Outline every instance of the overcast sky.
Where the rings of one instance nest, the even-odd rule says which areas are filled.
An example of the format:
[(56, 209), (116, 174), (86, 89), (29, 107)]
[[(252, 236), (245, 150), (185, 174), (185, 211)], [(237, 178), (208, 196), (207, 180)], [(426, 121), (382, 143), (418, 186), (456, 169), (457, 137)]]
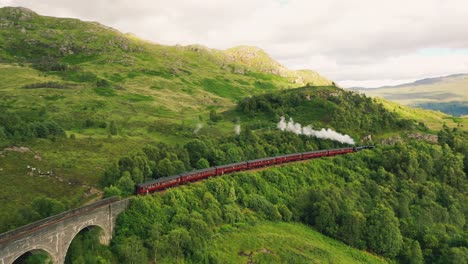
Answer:
[(387, 84), (396, 84), (407, 81), (456, 73), (468, 73), (468, 1), (464, 0), (307, 0), (237, 0), (233, 1), (213, 0), (41, 0), (0, 0), (0, 6), (21, 6), (29, 8), (42, 15), (77, 18), (90, 21), (96, 21), (124, 32), (130, 32), (140, 37), (160, 44), (175, 45), (201, 44), (213, 48), (224, 49), (239, 45), (252, 45), (260, 47), (285, 66), (294, 69), (313, 69), (344, 86), (377, 86)]

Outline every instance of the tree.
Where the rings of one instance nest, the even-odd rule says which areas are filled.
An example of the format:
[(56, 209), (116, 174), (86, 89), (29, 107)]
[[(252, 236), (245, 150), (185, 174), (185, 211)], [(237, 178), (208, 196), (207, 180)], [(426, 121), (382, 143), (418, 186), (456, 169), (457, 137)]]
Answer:
[(392, 210), (386, 207), (379, 203), (371, 212), (368, 219), (368, 226), (367, 233), (368, 245), (371, 250), (377, 253), (390, 258), (394, 258), (399, 252), (401, 248), (403, 243), (402, 236), (399, 229), (399, 223)]
[(208, 154), (209, 150), (207, 144), (199, 139), (195, 139), (186, 144), (185, 147), (187, 150), (190, 158), (190, 162), (193, 167), (196, 167), (196, 163), (201, 159), (199, 158), (208, 158)]
[(183, 255), (183, 254), (188, 247), (191, 241), (189, 232), (185, 228), (179, 227), (175, 229), (169, 232), (169, 233), (166, 237), (166, 243), (171, 256), (175, 257), (178, 259), (184, 256)]
[(122, 191), (117, 187), (113, 185), (104, 188), (104, 197), (107, 198), (107, 197), (120, 196), (122, 195)]
[(204, 158), (200, 158), (198, 162), (197, 162), (195, 167), (198, 169), (200, 169), (209, 168), (210, 166), (209, 162)]
[(104, 172), (104, 174), (101, 182), (103, 187), (109, 186), (112, 184), (116, 183), (117, 181), (120, 177), (120, 171), (118, 166), (116, 163), (112, 163)]
[(179, 160), (177, 160), (172, 163), (172, 164), (174, 168), (174, 172), (175, 174), (179, 174), (185, 172), (186, 170), (185, 166), (183, 162)]
[(143, 182), (144, 178), (144, 176), (142, 172), (138, 167), (134, 167), (131, 174), (132, 179), (135, 183), (139, 183)]
[(244, 154), (241, 148), (237, 147), (229, 147), (226, 152), (226, 161), (229, 163), (233, 163), (242, 161), (244, 158)]
[(424, 263), (424, 260), (420, 246), (418, 241), (410, 239), (404, 238), (404, 242), (399, 256), (399, 260), (403, 263), (408, 264), (420, 264)]
[(41, 218), (45, 218), (59, 213), (65, 211), (65, 206), (59, 201), (52, 198), (44, 197), (38, 197), (33, 200), (32, 205), (32, 209), (38, 213)]
[(365, 216), (361, 213), (357, 211), (352, 211), (354, 212), (344, 214), (342, 217), (342, 221), (339, 232), (340, 236), (339, 237), (345, 242), (349, 245), (362, 249), (366, 248), (365, 247), (365, 241), (363, 240), (364, 232), (366, 225), (366, 220)]
[(147, 263), (147, 250), (144, 246), (142, 240), (136, 236), (133, 235), (127, 238), (124, 238), (116, 244), (116, 251), (121, 263), (138, 264), (143, 263)]
[(169, 176), (175, 174), (175, 169), (171, 161), (167, 158), (162, 159), (164, 160), (159, 161), (157, 168), (157, 175), (160, 177)]
[(129, 195), (133, 193), (135, 188), (135, 184), (131, 177), (130, 173), (127, 171), (123, 173), (122, 177), (118, 180), (117, 185), (117, 186), (121, 191), (123, 196), (125, 196)]

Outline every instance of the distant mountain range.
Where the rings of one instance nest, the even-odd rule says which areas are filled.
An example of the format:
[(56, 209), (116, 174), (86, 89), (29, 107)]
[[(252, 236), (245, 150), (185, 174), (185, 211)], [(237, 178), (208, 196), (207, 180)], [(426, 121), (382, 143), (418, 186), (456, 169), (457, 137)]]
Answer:
[(394, 86), (386, 86), (375, 88), (367, 88), (355, 87), (349, 89), (351, 90), (358, 91), (372, 97), (380, 97), (406, 105), (416, 107), (434, 110), (438, 110), (456, 116), (468, 115), (468, 74), (454, 74), (452, 75), (422, 79), (411, 83), (407, 83)]

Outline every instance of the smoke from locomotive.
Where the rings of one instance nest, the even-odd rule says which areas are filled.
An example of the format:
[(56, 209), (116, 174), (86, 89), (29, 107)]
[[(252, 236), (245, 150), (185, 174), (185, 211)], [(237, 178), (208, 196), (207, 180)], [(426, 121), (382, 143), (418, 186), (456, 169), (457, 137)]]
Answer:
[(277, 124), (277, 128), (283, 131), (288, 131), (300, 135), (312, 136), (317, 138), (324, 139), (328, 139), (336, 141), (353, 145), (355, 144), (354, 140), (348, 135), (344, 135), (332, 130), (328, 128), (326, 129), (322, 128), (321, 130), (314, 130), (311, 125), (303, 127), (300, 123), (295, 123), (291, 117), (288, 123), (282, 115), (279, 123)]

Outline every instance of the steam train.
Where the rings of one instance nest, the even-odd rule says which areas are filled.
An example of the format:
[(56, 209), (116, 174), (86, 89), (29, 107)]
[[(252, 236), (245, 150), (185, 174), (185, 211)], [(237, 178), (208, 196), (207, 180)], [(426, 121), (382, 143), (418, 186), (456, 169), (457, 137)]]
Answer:
[(136, 185), (136, 194), (145, 194), (166, 189), (167, 188), (180, 184), (196, 181), (214, 176), (224, 175), (224, 174), (265, 167), (286, 163), (323, 157), (339, 155), (355, 152), (365, 149), (370, 149), (375, 146), (361, 146), (359, 147), (345, 148), (322, 150), (298, 153), (252, 160), (241, 162), (217, 166), (170, 176), (161, 178)]

